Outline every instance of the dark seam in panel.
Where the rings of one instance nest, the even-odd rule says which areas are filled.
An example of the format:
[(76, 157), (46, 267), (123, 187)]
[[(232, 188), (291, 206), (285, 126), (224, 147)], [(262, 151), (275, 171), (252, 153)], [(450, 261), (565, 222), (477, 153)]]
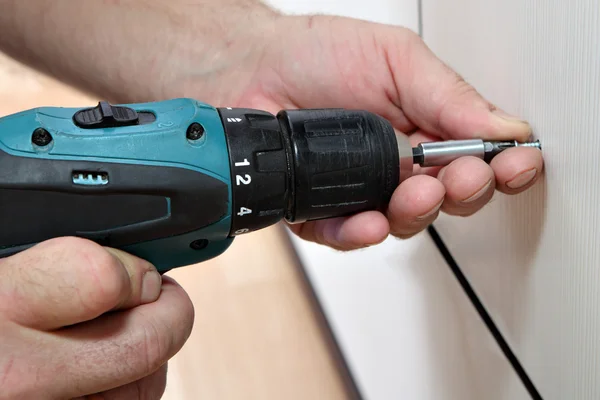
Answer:
[(418, 33), (421, 38), (423, 38), (423, 14), (422, 10), (423, 10), (422, 6), (423, 0), (417, 0), (418, 14), (417, 16), (418, 20)]
[(536, 400), (543, 400), (533, 383), (497, 327), (465, 276), (462, 271), (433, 225), (428, 227), (428, 232), (443, 257), (481, 318), (486, 325), (509, 362), (512, 366), (531, 397)]

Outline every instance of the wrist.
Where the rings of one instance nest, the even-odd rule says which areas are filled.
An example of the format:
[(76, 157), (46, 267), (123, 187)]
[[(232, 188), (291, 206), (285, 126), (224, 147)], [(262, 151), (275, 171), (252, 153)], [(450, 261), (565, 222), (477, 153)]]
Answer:
[(171, 50), (169, 58), (165, 58), (152, 69), (152, 78), (157, 84), (151, 96), (155, 99), (162, 99), (180, 97), (191, 97), (214, 105), (230, 105), (236, 95), (248, 81), (249, 77), (258, 67), (266, 51), (278, 40), (277, 35), (282, 21), (290, 18), (257, 1), (233, 1), (213, 6), (198, 8), (198, 12), (188, 17), (176, 45)]
[(82, 2), (56, 2), (49, 0), (39, 0), (40, 7), (31, 7), (25, 2), (9, 0), (0, 16), (0, 49), (31, 66), (87, 92), (110, 101), (118, 103), (152, 101), (187, 95), (211, 100), (211, 95), (204, 92), (202, 82), (210, 82), (212, 90), (222, 71), (236, 69), (232, 64), (252, 57), (257, 49), (266, 47), (264, 40), (272, 35), (267, 33), (279, 14), (257, 0), (175, 0), (168, 2), (146, 0), (117, 3), (108, 3), (102, 0)]

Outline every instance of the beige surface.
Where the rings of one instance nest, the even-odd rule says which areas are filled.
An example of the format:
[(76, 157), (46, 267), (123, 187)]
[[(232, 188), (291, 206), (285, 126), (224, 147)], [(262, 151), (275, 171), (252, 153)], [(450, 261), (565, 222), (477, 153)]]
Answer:
[[(298, 272), (287, 248), (288, 243), (277, 227), (238, 238), (227, 253), (216, 260), (170, 272), (187, 290), (196, 307), (196, 319), (193, 333), (185, 347), (170, 363), (168, 390), (163, 398), (168, 400), (205, 399), (339, 399), (346, 398), (342, 381), (302, 286)], [(69, 106), (91, 106), (97, 101), (25, 68), (0, 54), (0, 116), (42, 105)]]
[(312, 314), (289, 256), (285, 250), (287, 244), (278, 229), (270, 229), (261, 233), (237, 238), (232, 249), (221, 258), (195, 267), (169, 273), (188, 288), (197, 310), (195, 328), (184, 352), (180, 353), (172, 364), (173, 379), (167, 393), (171, 399), (343, 399), (341, 382)]

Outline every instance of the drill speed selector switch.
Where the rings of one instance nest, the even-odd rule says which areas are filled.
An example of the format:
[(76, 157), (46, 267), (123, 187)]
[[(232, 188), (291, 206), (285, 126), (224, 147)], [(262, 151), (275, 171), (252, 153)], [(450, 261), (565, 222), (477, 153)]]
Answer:
[(146, 112), (142, 111), (138, 113), (137, 111), (131, 108), (122, 106), (114, 106), (106, 102), (100, 102), (96, 107), (79, 110), (74, 114), (73, 119), (76, 125), (81, 128), (93, 129), (106, 128), (112, 128), (149, 123), (155, 121), (155, 115), (150, 112)]

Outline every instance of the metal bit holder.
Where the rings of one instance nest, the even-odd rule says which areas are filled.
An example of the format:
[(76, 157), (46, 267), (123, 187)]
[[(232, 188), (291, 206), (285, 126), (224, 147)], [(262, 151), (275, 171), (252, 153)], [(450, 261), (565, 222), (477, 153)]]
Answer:
[(516, 147), (534, 147), (541, 150), (541, 145), (539, 141), (522, 143), (515, 141), (486, 141), (479, 139), (469, 139), (467, 140), (457, 140), (421, 143), (416, 147), (412, 149), (413, 153), (413, 162), (423, 167), (444, 166), (461, 157), (468, 156), (472, 156), (477, 157), (489, 163), (496, 155), (509, 148)]

